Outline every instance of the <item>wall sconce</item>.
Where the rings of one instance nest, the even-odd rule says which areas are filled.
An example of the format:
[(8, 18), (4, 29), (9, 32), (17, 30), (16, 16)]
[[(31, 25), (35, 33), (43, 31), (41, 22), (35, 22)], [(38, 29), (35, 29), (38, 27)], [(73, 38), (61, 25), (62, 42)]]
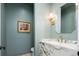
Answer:
[(55, 25), (56, 19), (56, 15), (52, 13), (50, 13), (48, 17), (48, 19), (51, 25)]

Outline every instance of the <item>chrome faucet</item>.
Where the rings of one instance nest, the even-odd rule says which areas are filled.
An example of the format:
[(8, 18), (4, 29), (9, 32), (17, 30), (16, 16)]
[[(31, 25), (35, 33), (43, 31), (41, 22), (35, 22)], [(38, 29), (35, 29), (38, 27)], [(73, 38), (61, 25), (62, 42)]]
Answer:
[(59, 36), (57, 40), (59, 41), (57, 42), (63, 42), (63, 36)]

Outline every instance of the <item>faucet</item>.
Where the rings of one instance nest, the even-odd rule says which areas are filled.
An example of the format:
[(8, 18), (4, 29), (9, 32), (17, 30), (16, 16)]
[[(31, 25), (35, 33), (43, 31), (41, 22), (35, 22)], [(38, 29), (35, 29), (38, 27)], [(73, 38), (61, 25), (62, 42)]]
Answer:
[(63, 36), (59, 36), (58, 38), (58, 42), (61, 41), (59, 42), (63, 42)]

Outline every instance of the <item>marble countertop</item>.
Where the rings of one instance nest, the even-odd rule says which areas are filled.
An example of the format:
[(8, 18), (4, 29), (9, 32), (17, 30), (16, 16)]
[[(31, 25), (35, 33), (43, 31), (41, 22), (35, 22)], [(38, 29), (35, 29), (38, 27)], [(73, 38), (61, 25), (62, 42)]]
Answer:
[(57, 42), (56, 39), (44, 39), (40, 42), (45, 43), (47, 43), (48, 44), (57, 46), (67, 48), (72, 49), (78, 51), (78, 47), (77, 44), (67, 43), (65, 43)]

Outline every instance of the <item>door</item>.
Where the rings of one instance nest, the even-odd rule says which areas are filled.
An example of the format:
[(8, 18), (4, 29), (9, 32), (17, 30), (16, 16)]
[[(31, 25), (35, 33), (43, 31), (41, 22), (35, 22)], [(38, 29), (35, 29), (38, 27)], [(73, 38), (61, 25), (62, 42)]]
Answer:
[(5, 11), (4, 4), (2, 3), (0, 3), (0, 56), (5, 56), (6, 54), (6, 49), (5, 51), (6, 44), (6, 40), (5, 37), (6, 39), (5, 34), (5, 18), (4, 14), (5, 16)]
[[(1, 2), (0, 4), (0, 47), (1, 45)], [(1, 55), (1, 48), (0, 50), (0, 57)]]

